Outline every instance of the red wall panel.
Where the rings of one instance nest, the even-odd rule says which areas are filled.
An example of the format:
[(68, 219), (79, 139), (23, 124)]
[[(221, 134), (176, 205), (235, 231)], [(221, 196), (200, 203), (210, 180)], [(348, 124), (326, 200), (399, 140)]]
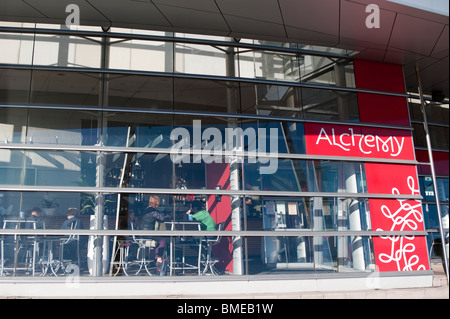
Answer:
[[(365, 93), (358, 93), (358, 98), (360, 117), (360, 122), (406, 126), (410, 126), (408, 108), (406, 98), (393, 96)], [(388, 64), (368, 61), (354, 60), (354, 67), (356, 87), (362, 89), (400, 93), (405, 93), (405, 88), (402, 67), (399, 65)]]
[[(433, 158), (435, 165), (435, 169), (436, 175), (441, 176), (449, 176), (449, 152), (433, 151)], [(416, 157), (418, 162), (429, 163), (428, 151), (424, 150), (416, 150)], [(431, 175), (431, 169), (429, 165), (418, 165), (419, 174), (427, 175)]]
[[(207, 199), (207, 205), (208, 211), (217, 224), (223, 222), (225, 223), (225, 230), (232, 230), (231, 217), (231, 200), (229, 196), (222, 196), (220, 201), (217, 201), (215, 195), (210, 195)], [(228, 163), (212, 163), (206, 164), (207, 186), (208, 189), (213, 189), (219, 186), (224, 190), (230, 190), (230, 186), (229, 182), (230, 176), (230, 168)], [(231, 274), (233, 270), (233, 261), (232, 256), (233, 246), (230, 237), (223, 236), (219, 244), (215, 245), (213, 248), (214, 255), (219, 259), (219, 263), (216, 265), (223, 270), (228, 270)]]
[[(382, 236), (373, 238), (376, 264), (379, 271), (406, 271), (429, 270), (429, 263), (426, 240), (425, 236)], [(387, 199), (370, 199), (369, 201), (372, 229), (378, 231), (424, 231), (424, 221), (421, 200)], [(415, 195), (420, 195), (418, 180), (415, 165), (365, 163), (368, 193), (375, 193)]]
[(400, 97), (382, 95), (378, 95), (367, 93), (358, 93), (358, 99), (360, 115), (360, 121), (364, 123), (374, 123), (390, 125), (406, 126), (410, 125), (406, 98)]

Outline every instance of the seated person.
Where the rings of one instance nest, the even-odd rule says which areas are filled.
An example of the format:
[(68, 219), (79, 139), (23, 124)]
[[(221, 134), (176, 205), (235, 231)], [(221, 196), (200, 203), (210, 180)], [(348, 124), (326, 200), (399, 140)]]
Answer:
[(77, 217), (78, 215), (78, 210), (75, 208), (69, 208), (67, 212), (67, 220), (62, 224), (61, 229), (83, 229), (82, 221)]
[(164, 221), (170, 219), (171, 216), (160, 212), (157, 208), (159, 207), (160, 201), (159, 196), (151, 196), (149, 199), (149, 204), (145, 211), (145, 213), (142, 219), (141, 225), (141, 229), (146, 230), (164, 230)]
[(203, 204), (199, 201), (194, 201), (192, 204), (192, 208), (187, 211), (186, 214), (193, 214), (193, 219), (197, 220), (197, 221), (201, 222), (201, 229), (204, 230), (211, 231), (215, 231), (216, 229), (216, 224), (214, 220), (210, 215), (207, 210), (203, 209)]
[(25, 224), (25, 228), (31, 229), (34, 227), (37, 229), (43, 229), (45, 228), (43, 219), (42, 219), (40, 214), (41, 210), (40, 208), (36, 207), (35, 207), (29, 211), (29, 215), (26, 219), (27, 223)]
[[(142, 219), (141, 228), (143, 230), (164, 230), (165, 228), (164, 221), (170, 219), (170, 215), (159, 212), (158, 208), (160, 203), (160, 200), (158, 196), (150, 196), (149, 200), (149, 204)], [(158, 242), (158, 246), (155, 250), (155, 255), (156, 263), (158, 270), (161, 265), (163, 260), (162, 259), (166, 243), (166, 239), (162, 237), (154, 239)]]
[[(67, 212), (67, 219), (62, 223), (61, 229), (83, 229), (82, 221), (78, 217), (78, 210), (75, 208), (69, 208)], [(68, 240), (68, 242), (64, 244), (64, 259), (68, 259), (73, 261), (77, 258), (79, 253), (77, 247), (80, 244), (75, 240)]]

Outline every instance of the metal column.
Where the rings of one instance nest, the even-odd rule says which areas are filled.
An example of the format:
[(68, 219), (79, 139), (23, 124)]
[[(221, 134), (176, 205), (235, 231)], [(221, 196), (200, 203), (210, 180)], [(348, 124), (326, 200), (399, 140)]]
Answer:
[(445, 232), (444, 232), (438, 192), (436, 180), (436, 176), (433, 157), (432, 150), (431, 142), (429, 132), (424, 100), (423, 95), (422, 87), (419, 70), (417, 66), (416, 68), (416, 73), (417, 77), (419, 94), (420, 98), (421, 111), (423, 116), (423, 121), (424, 127), (429, 158), (434, 190), (434, 194), (436, 202), (438, 216), (439, 222), (440, 234), (442, 243), (442, 247), (444, 259), (444, 263), (447, 279), (449, 282), (448, 265), (448, 259), (447, 252), (445, 248)]

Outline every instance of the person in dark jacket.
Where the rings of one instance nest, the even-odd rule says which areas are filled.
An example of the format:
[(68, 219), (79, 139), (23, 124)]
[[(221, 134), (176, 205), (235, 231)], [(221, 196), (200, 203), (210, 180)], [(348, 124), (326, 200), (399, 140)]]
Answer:
[[(146, 230), (162, 230), (164, 225), (164, 221), (170, 219), (170, 216), (160, 212), (157, 208), (159, 207), (160, 201), (159, 196), (150, 196), (149, 200), (149, 204), (146, 210), (146, 212), (142, 219), (141, 225), (141, 229)], [(166, 239), (162, 237), (156, 238), (154, 239), (158, 242), (158, 246), (155, 250), (156, 266), (159, 268), (163, 262), (162, 257), (165, 249), (166, 243)]]
[[(61, 229), (83, 229), (82, 221), (78, 217), (78, 208), (68, 208), (67, 215), (67, 219), (62, 223)], [(64, 252), (64, 257), (72, 261), (76, 260), (79, 256), (79, 250), (80, 240), (82, 236), (75, 236), (71, 238), (74, 239), (69, 241), (63, 246)]]
[(63, 223), (61, 227), (61, 229), (83, 229), (83, 225), (81, 220), (78, 217), (78, 210), (75, 208), (69, 208), (67, 214), (67, 218)]

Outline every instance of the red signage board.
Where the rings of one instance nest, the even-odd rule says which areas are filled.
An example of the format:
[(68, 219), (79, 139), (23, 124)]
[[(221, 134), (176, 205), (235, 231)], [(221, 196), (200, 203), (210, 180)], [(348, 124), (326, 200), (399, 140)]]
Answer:
[[(426, 240), (425, 236), (382, 236), (373, 238), (376, 262), (379, 271), (405, 271), (428, 270), (429, 265)], [(424, 231), (424, 221), (421, 200), (392, 199), (369, 199), (372, 229), (376, 231)], [(365, 163), (368, 193), (416, 195), (420, 194), (415, 165)]]
[(378, 128), (353, 126), (327, 124), (305, 123), (305, 135), (307, 154), (316, 155), (338, 156), (349, 157), (361, 157), (387, 159), (410, 160), (414, 160), (414, 150), (410, 131), (402, 130)]
[[(305, 139), (307, 154), (329, 156), (403, 160), (415, 160), (415, 155), (411, 132), (406, 130), (314, 123), (305, 123)], [(405, 236), (374, 236), (373, 240), (376, 265), (379, 271), (406, 271), (429, 270), (429, 265), (426, 236)], [(373, 199), (369, 199), (372, 230), (379, 231), (424, 231), (424, 222), (421, 200)], [(416, 165), (373, 163), (365, 163), (365, 170), (368, 193), (375, 194), (389, 194), (420, 195), (419, 189)]]

